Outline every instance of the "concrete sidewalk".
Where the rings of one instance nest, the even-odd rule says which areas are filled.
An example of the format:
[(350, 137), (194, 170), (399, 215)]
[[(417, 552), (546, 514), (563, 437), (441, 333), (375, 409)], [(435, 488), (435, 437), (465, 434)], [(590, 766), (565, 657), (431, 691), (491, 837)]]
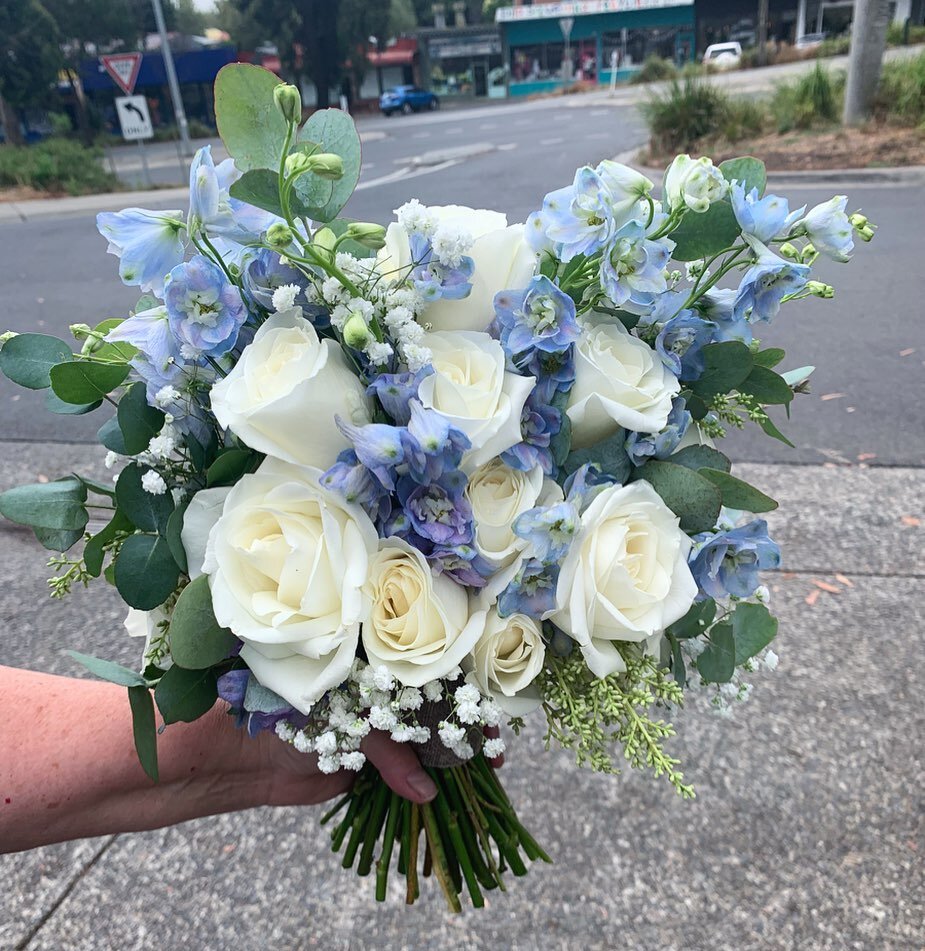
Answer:
[[(925, 725), (920, 683), (925, 594), (925, 516), (920, 469), (742, 465), (735, 471), (782, 502), (768, 520), (785, 553), (785, 570), (771, 579), (775, 611), (781, 616), (780, 670), (756, 678), (753, 698), (732, 721), (720, 721), (694, 705), (678, 718), (680, 736), (672, 746), (699, 792), (694, 803), (681, 802), (665, 783), (635, 774), (613, 779), (577, 770), (563, 752), (543, 753), (538, 722), (513, 746), (503, 780), (555, 865), (536, 867), (481, 911), (449, 916), (431, 882), (419, 907), (403, 908), (397, 882), (383, 907), (372, 900), (372, 883), (340, 869), (317, 822), (321, 810), (271, 809), (195, 822), (170, 830), (67, 844), (0, 858), (0, 947), (38, 949), (181, 948), (198, 949), (498, 949), (899, 949), (925, 946), (925, 876), (923, 866), (922, 736)], [(3, 522), (0, 662), (80, 675), (63, 651), (69, 646), (134, 664), (135, 645), (122, 635), (120, 601), (102, 584), (61, 603), (47, 600), (43, 553), (27, 533)], [(101, 475), (100, 451), (88, 446), (7, 443), (0, 469), (0, 488), (73, 469)]]

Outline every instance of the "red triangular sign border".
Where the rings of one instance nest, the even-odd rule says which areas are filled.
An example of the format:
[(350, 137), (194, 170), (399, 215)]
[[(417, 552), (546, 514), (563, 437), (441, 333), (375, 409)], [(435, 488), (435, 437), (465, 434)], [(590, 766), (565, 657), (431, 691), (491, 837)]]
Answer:
[[(116, 54), (101, 56), (100, 61), (106, 71), (118, 86), (128, 95), (132, 94), (139, 72), (143, 54), (139, 52), (132, 53)], [(131, 62), (131, 71), (124, 76), (119, 72), (117, 64)]]

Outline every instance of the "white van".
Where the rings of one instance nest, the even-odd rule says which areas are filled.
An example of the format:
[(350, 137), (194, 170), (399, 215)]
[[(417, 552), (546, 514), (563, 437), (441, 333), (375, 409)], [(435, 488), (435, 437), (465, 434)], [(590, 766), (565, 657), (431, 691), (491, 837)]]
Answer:
[(724, 42), (710, 45), (706, 50), (703, 57), (703, 63), (718, 69), (729, 69), (738, 67), (741, 63), (742, 49), (740, 42)]

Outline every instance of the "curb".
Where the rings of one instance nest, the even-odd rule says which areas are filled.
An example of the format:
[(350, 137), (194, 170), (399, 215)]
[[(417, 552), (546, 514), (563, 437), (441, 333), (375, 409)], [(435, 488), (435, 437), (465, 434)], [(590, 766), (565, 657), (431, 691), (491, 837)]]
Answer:
[(37, 199), (15, 202), (0, 202), (0, 224), (10, 222), (27, 222), (36, 218), (74, 214), (85, 215), (108, 210), (120, 210), (130, 207), (162, 207), (166, 205), (175, 205), (178, 201), (184, 208), (188, 200), (189, 188), (184, 186), (170, 188), (135, 191), (124, 191), (63, 198)]
[[(925, 184), (925, 166), (908, 166), (903, 167), (784, 171), (768, 170), (768, 178), (783, 184), (802, 184), (823, 186), (847, 183), (858, 184)], [(614, 157), (614, 161), (631, 167), (655, 181), (660, 181), (663, 175), (663, 170), (648, 167), (635, 160), (639, 152), (639, 147), (626, 151)]]

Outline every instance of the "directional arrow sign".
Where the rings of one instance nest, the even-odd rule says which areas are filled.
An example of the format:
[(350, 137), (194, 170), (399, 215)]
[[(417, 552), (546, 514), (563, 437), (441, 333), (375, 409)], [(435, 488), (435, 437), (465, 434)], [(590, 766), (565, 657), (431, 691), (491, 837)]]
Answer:
[(142, 52), (108, 55), (100, 57), (100, 62), (110, 76), (122, 90), (128, 95), (132, 94), (138, 75), (142, 59)]
[(123, 137), (126, 141), (132, 141), (148, 139), (153, 137), (153, 130), (147, 103), (144, 95), (116, 97), (115, 103)]

